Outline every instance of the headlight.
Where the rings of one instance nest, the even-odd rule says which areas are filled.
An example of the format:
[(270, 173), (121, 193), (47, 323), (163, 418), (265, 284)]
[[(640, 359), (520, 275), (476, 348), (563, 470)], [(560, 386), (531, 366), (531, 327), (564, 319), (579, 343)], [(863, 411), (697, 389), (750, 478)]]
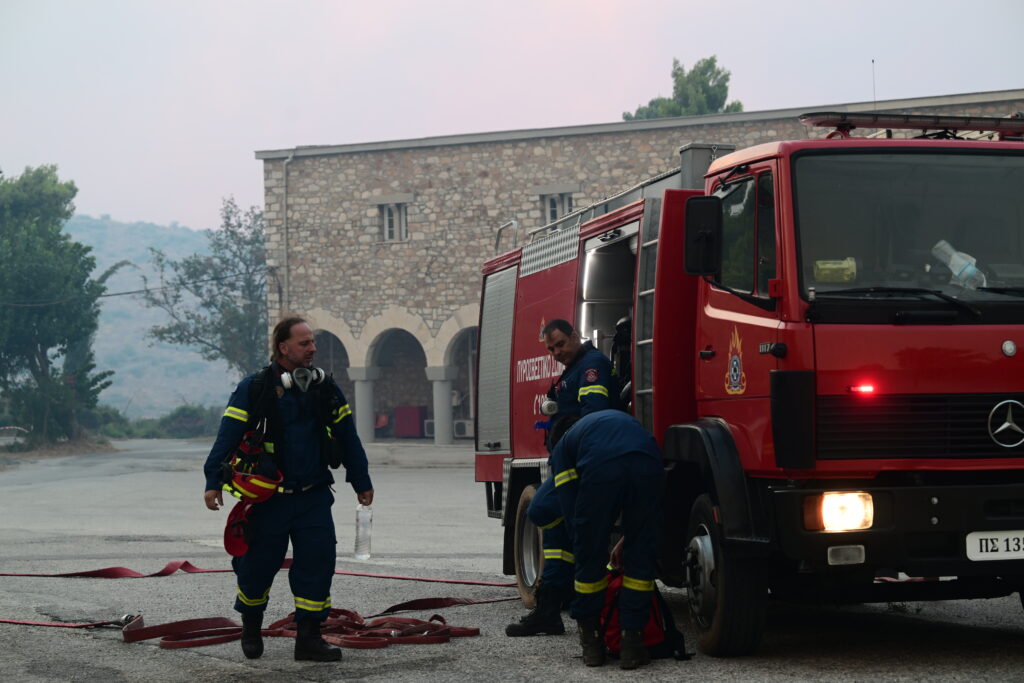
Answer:
[(873, 501), (870, 493), (862, 492), (827, 492), (804, 498), (804, 527), (808, 530), (823, 530), (829, 532), (839, 532), (868, 529), (873, 525)]

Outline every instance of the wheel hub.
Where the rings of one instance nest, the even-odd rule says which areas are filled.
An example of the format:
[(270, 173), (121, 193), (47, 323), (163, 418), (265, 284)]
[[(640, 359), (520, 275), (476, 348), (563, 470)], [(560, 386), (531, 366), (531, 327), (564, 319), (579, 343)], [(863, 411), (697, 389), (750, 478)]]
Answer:
[(693, 614), (709, 620), (713, 616), (717, 597), (713, 579), (715, 568), (714, 552), (710, 535), (706, 527), (701, 526), (700, 532), (691, 539), (686, 551), (686, 576), (688, 584), (688, 600)]

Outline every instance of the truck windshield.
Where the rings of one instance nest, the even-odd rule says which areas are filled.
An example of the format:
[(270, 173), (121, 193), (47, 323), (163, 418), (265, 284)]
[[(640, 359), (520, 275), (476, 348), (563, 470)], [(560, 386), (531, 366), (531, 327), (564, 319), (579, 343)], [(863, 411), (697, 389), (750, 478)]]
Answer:
[(935, 290), (958, 299), (995, 303), (1024, 297), (1024, 155), (908, 151), (877, 153), (806, 154), (795, 158), (795, 203), (802, 286), (805, 297), (812, 286), (817, 293), (835, 292), (834, 296), (858, 296), (858, 292), (889, 289), (888, 298), (905, 288), (912, 299), (914, 289)]

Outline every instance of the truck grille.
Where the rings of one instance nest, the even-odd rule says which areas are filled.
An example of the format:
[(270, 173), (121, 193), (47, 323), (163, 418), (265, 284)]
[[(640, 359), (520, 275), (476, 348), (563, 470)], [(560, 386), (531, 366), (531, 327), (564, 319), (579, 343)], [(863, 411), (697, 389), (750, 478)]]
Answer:
[[(816, 407), (816, 432), (817, 458), (822, 459), (941, 458), (991, 458), (1024, 457), (1024, 446), (1006, 448), (995, 444), (988, 434), (988, 415), (999, 402), (1010, 399), (1024, 403), (1024, 394), (956, 394), (952, 395), (834, 396), (818, 396)], [(1024, 422), (1015, 416), (1023, 428)]]

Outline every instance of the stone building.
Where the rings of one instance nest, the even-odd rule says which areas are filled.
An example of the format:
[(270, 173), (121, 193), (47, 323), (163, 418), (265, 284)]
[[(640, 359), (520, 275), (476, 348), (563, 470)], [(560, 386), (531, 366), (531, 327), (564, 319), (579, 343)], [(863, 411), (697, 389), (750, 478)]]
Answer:
[[(679, 165), (676, 150), (691, 141), (727, 143), (739, 148), (774, 140), (819, 137), (828, 131), (809, 129), (797, 122), (798, 115), (810, 111), (883, 111), (1004, 116), (1024, 109), (1024, 90), (1004, 91), (767, 111), (463, 135), (358, 144), (310, 146), (256, 152), (264, 164), (265, 210), (270, 281), (268, 305), (271, 322), (291, 310), (307, 315), (317, 331), (320, 364), (331, 370), (352, 402), (360, 436), (433, 436), (438, 443), (450, 443), (453, 436), (471, 436), (476, 332), (481, 263), (524, 239), (526, 231)], [(498, 232), (510, 220), (517, 226)]]

